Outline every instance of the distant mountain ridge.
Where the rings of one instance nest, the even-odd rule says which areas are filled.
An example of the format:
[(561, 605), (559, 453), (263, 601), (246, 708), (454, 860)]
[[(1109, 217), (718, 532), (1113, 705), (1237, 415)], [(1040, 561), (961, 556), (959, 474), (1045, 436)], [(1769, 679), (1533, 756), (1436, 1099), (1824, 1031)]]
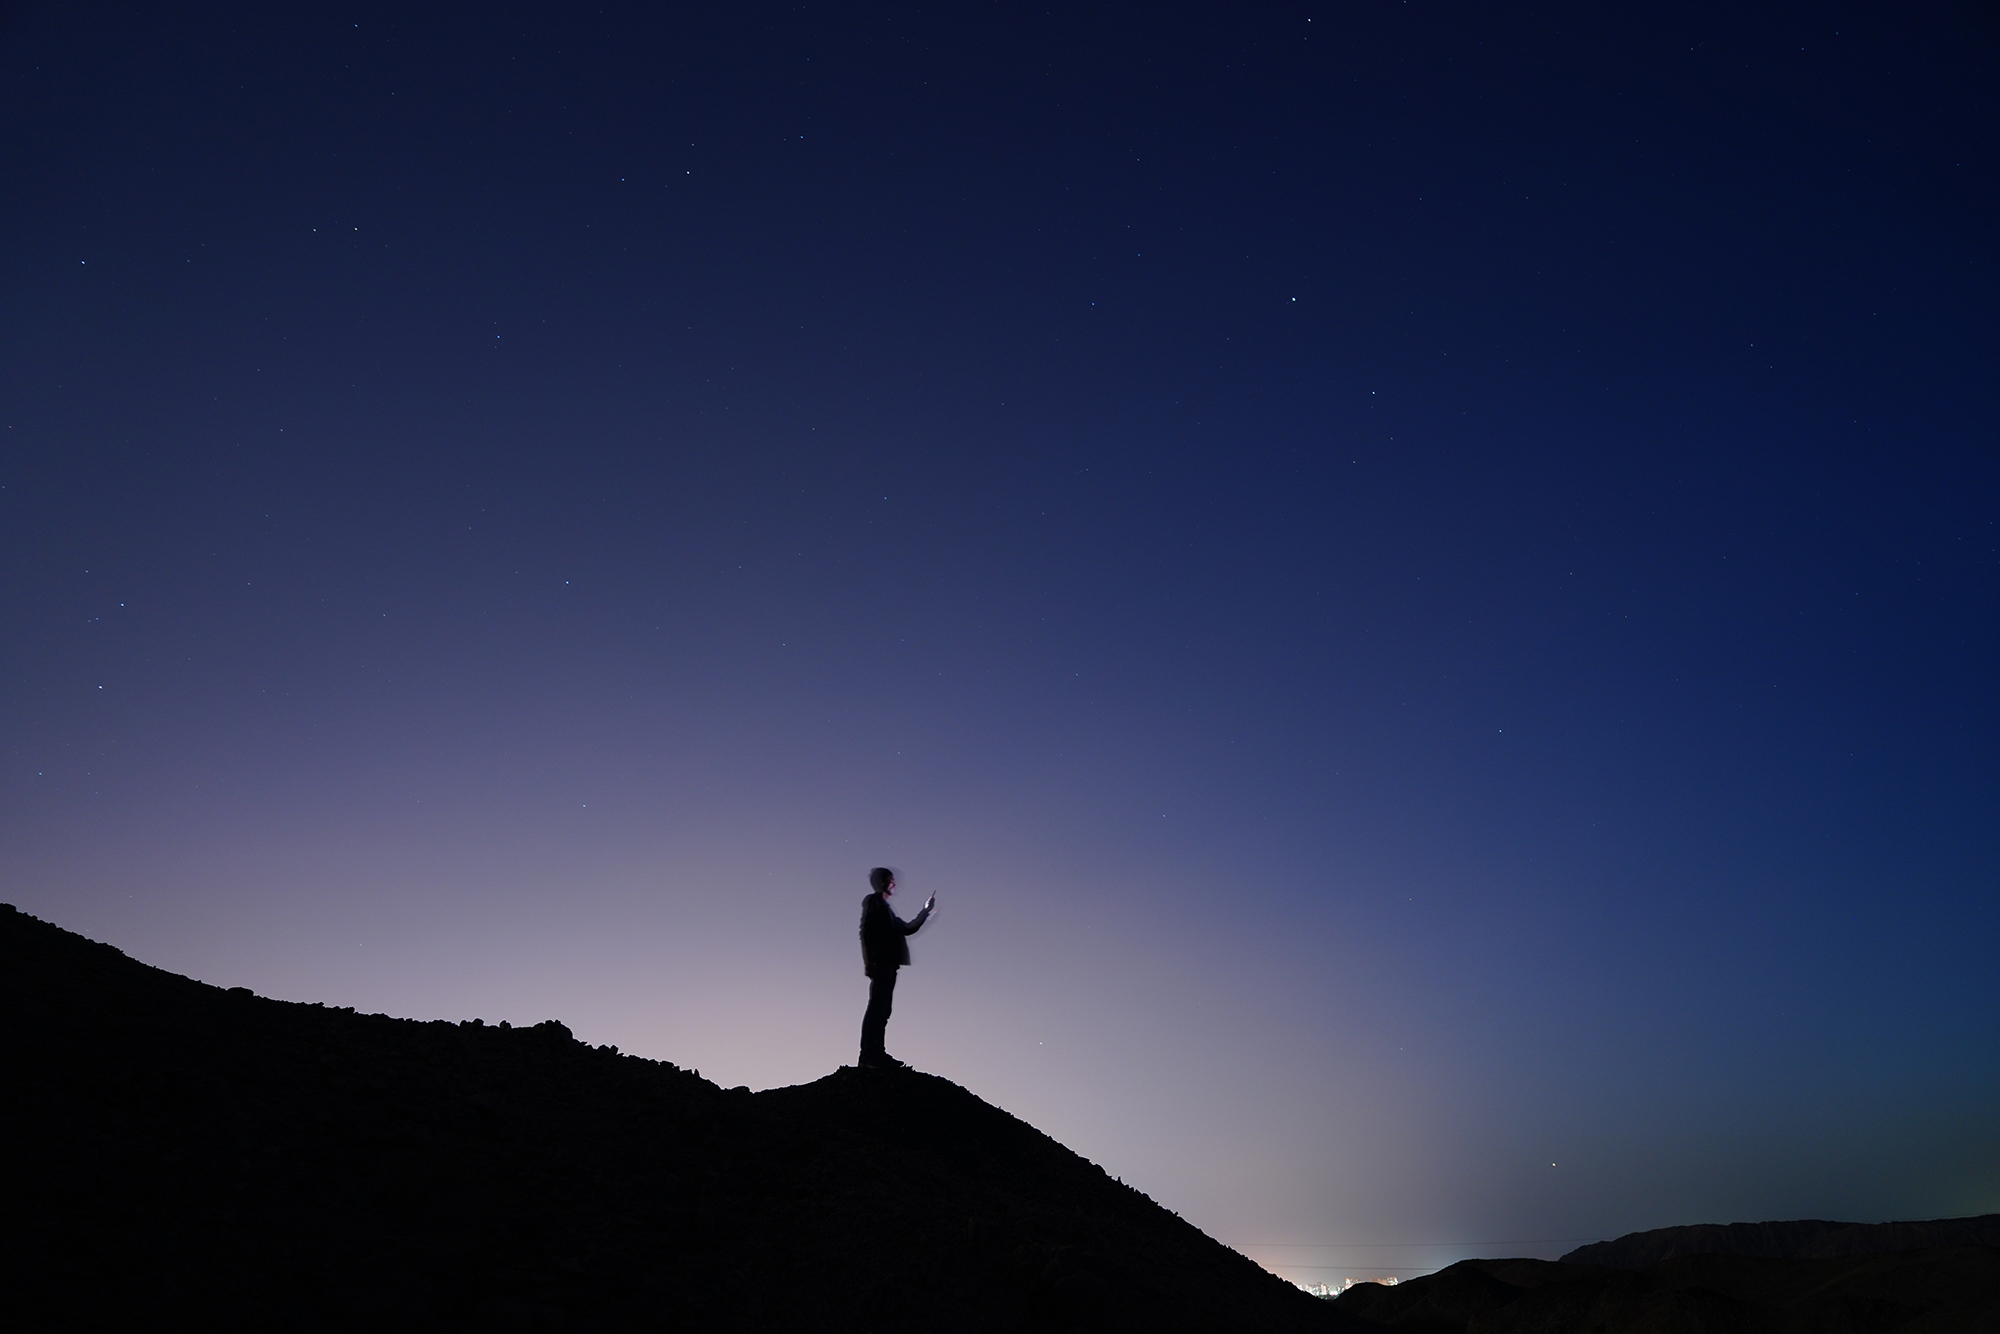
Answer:
[(1694, 1255), (1722, 1255), (1780, 1259), (1825, 1259), (1973, 1245), (2000, 1247), (2000, 1213), (1966, 1218), (1862, 1224), (1817, 1220), (1677, 1226), (1627, 1234), (1616, 1239), (1582, 1246), (1560, 1257), (1562, 1262), (1637, 1270), (1665, 1260)]
[(0, 1266), (16, 1328), (343, 1328), (420, 1325), (521, 1330), (1329, 1331), (1353, 1327), (1328, 1304), (1300, 1292), (1023, 1122), (945, 1080), (911, 1071), (840, 1070), (811, 1084), (759, 1093), (722, 1089), (692, 1072), (580, 1043), (555, 1020), (528, 1028), (406, 1020), (260, 998), (174, 976), (0, 904), (0, 1093), (9, 1209), (17, 1237)]
[(1873, 1255), (1850, 1255), (1824, 1259), (1788, 1259), (1731, 1255), (1684, 1255), (1634, 1270), (1530, 1259), (1466, 1260), (1434, 1274), (1397, 1285), (1358, 1284), (1330, 1304), (1362, 1330), (1392, 1330), (1402, 1334), (1991, 1334), (2000, 1328), (2000, 1251), (1984, 1246), (1961, 1246)]

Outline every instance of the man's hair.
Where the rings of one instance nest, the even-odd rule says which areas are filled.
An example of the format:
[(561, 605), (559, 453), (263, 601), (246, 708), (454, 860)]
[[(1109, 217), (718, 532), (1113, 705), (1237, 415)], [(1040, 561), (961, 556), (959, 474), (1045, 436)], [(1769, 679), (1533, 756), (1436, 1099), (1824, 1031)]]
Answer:
[(893, 873), (888, 867), (876, 867), (869, 872), (869, 881), (873, 890), (878, 893), (885, 889), (893, 879)]

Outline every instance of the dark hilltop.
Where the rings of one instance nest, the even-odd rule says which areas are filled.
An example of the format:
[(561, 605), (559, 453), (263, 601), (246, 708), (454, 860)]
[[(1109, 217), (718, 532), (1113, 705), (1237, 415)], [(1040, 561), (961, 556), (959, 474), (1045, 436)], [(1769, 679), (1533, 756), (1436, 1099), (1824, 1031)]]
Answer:
[(0, 910), (0, 977), (5, 977), (9, 1208), (19, 1222), (8, 1258), (8, 1305), (20, 1328), (208, 1326), (282, 1328), (423, 1324), (501, 1329), (1072, 1330), (1323, 1330), (1355, 1327), (1328, 1304), (1302, 1293), (1016, 1118), (943, 1079), (909, 1071), (840, 1070), (812, 1084), (757, 1093), (720, 1088), (692, 1072), (581, 1043), (554, 1020), (528, 1028), (404, 1020), (260, 998), (170, 974), (7, 907)]

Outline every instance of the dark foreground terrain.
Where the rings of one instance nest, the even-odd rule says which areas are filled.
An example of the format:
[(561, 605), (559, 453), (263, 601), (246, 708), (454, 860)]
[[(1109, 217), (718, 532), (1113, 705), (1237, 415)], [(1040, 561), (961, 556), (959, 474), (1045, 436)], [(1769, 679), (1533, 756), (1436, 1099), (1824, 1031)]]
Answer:
[(1554, 1262), (1480, 1259), (1392, 1288), (1363, 1285), (1328, 1303), (1297, 1291), (1015, 1118), (936, 1076), (843, 1069), (812, 1084), (760, 1093), (721, 1089), (691, 1072), (580, 1043), (558, 1022), (522, 1029), (404, 1020), (271, 1000), (194, 983), (0, 905), (0, 1087), (10, 1244), (0, 1265), (8, 1328), (455, 1329), (898, 1331), (1402, 1331), (1406, 1334), (1716, 1334), (1757, 1331), (1928, 1334), (2000, 1330), (2000, 1260), (1987, 1219), (1927, 1225), (1762, 1224), (1638, 1234)]
[(761, 1093), (721, 1089), (686, 1070), (581, 1044), (555, 1021), (524, 1029), (392, 1019), (226, 991), (155, 969), (9, 908), (0, 908), (7, 1207), (14, 1241), (5, 1253), (6, 1308), (11, 1328), (208, 1326), (216, 1329), (399, 1326), (601, 1330), (1333, 1330), (1349, 1322), (1023, 1123), (936, 1076), (843, 1069), (813, 1084)]

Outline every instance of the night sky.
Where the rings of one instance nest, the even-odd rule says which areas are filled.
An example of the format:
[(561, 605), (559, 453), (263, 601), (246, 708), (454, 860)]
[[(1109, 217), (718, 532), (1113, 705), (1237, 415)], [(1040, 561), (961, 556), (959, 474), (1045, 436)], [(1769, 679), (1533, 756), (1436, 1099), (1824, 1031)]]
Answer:
[(897, 867), (903, 915), (939, 895), (898, 991), (889, 1049), (1023, 1117), (1264, 1264), (1301, 1281), (1424, 1270), (1468, 1254), (1547, 1254), (1634, 1229), (1714, 1220), (1930, 1218), (2000, 1209), (2000, 337), (2000, 22), (1989, 4), (1537, 8), (1372, 0), (1325, 6), (9, 6), (0, 29), (0, 875), (20, 908), (206, 982), (403, 1016), (568, 1022), (579, 1036), (757, 1088), (810, 1081), (853, 1059), (866, 987), (854, 932), (870, 866)]

